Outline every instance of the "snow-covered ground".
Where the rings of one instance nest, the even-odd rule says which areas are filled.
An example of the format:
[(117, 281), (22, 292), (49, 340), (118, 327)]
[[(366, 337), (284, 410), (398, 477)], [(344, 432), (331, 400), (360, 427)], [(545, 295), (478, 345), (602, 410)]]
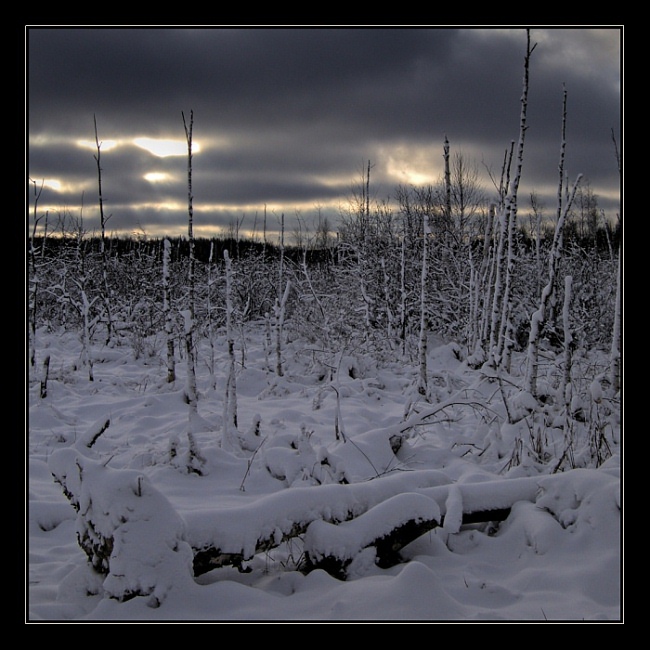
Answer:
[[(198, 384), (200, 399), (192, 428), (201, 458), (201, 474), (186, 471), (189, 417), (184, 388), (185, 364), (179, 360), (177, 383), (167, 385), (160, 341), (137, 359), (130, 346), (93, 346), (94, 382), (79, 364), (80, 341), (73, 333), (38, 332), (38, 367), (29, 377), (26, 620), (31, 621), (363, 621), (622, 621), (620, 434), (615, 417), (602, 418), (608, 457), (600, 467), (590, 466), (579, 441), (571, 448), (573, 469), (552, 472), (566, 447), (556, 421), (530, 428), (530, 419), (507, 425), (502, 390), (507, 384), (467, 366), (453, 344), (430, 341), (428, 367), (432, 397), (427, 403), (416, 393), (417, 366), (398, 360), (379, 362), (344, 350), (327, 360), (341, 369), (331, 383), (322, 376), (319, 353), (297, 339), (285, 344), (283, 378), (266, 365), (263, 330), (251, 329), (237, 343), (237, 402), (239, 445), (231, 451), (220, 445), (227, 364), (225, 341), (216, 340), (219, 370), (214, 386), (199, 353)], [(409, 519), (440, 522), (401, 549), (399, 563), (381, 568), (372, 541)], [(107, 574), (95, 572), (76, 538), (88, 520), (114, 541)], [(243, 551), (242, 571), (227, 564), (193, 576), (191, 548), (210, 543), (226, 552)], [(462, 524), (463, 512), (511, 506), (505, 521)], [(313, 562), (329, 555), (345, 559), (345, 575), (336, 577), (322, 568), (303, 571), (306, 553)], [(40, 362), (51, 355), (46, 398), (39, 398)], [(53, 474), (70, 488), (79, 507), (78, 516)], [(271, 540), (266, 551), (254, 552), (260, 538)], [(589, 408), (601, 408), (594, 387)], [(287, 537), (296, 523), (303, 527), (299, 535)], [(591, 368), (603, 359), (586, 359)]]

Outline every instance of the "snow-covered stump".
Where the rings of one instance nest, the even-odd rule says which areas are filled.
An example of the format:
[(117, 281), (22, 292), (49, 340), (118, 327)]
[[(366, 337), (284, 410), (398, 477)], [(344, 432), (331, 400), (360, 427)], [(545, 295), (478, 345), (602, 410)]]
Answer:
[(136, 471), (124, 469), (116, 470), (79, 454), (74, 448), (57, 450), (50, 458), (49, 468), (77, 513), (76, 528), (78, 543), (87, 556), (94, 570), (105, 577), (103, 584), (105, 595), (119, 601), (125, 601), (138, 596), (146, 597), (149, 607), (159, 607), (172, 587), (192, 583), (192, 549), (184, 539), (184, 522), (166, 498), (152, 486), (147, 477)]
[(335, 525), (322, 520), (313, 521), (307, 529), (304, 540), (305, 547), (306, 570), (322, 569), (331, 575), (340, 579), (346, 579), (358, 564), (366, 565), (371, 562), (382, 568), (394, 566), (401, 561), (400, 550), (423, 534), (440, 525), (440, 510), (437, 503), (432, 499), (416, 492), (397, 495), (377, 505), (355, 519)]

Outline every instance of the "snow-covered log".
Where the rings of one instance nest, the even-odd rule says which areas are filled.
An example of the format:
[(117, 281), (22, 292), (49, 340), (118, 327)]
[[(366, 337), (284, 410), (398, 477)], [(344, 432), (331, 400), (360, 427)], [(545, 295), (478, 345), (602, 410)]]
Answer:
[(184, 514), (187, 527), (186, 539), (195, 550), (194, 563), (194, 574), (200, 575), (220, 566), (229, 565), (239, 566), (259, 553), (277, 547), (284, 541), (305, 533), (312, 522), (320, 520), (334, 524), (345, 522), (360, 516), (381, 503), (399, 494), (447, 484), (450, 480), (445, 474), (436, 470), (426, 470), (400, 473), (361, 483), (345, 485), (335, 484), (290, 488), (256, 500), (238, 508), (211, 509), (207, 511), (193, 510)]
[(417, 493), (397, 494), (352, 520), (336, 525), (320, 520), (313, 521), (307, 529), (304, 540), (307, 569), (311, 570), (319, 568), (338, 578), (345, 579), (349, 568), (360, 554), (367, 549), (372, 549), (372, 559), (378, 566), (386, 568), (397, 564), (400, 560), (399, 551), (409, 543), (440, 524), (440, 510), (438, 504), (432, 499)]
[(48, 461), (50, 471), (77, 513), (76, 529), (78, 541), (96, 571), (105, 577), (103, 587), (107, 596), (122, 601), (138, 596), (147, 596), (150, 606), (158, 607), (171, 588), (218, 567), (229, 565), (243, 570), (244, 563), (294, 537), (304, 534), (305, 570), (322, 569), (343, 580), (372, 563), (385, 569), (402, 561), (401, 549), (427, 532), (441, 525), (448, 533), (457, 533), (464, 524), (504, 520), (519, 501), (537, 502), (544, 494), (555, 494), (563, 475), (526, 477), (472, 483), (452, 482), (445, 473), (435, 470), (400, 472), (360, 483), (294, 487), (240, 505), (179, 511), (140, 472), (126, 469), (116, 470), (81, 454), (77, 448), (57, 450)]
[(148, 604), (153, 607), (159, 606), (170, 589), (192, 579), (192, 549), (184, 539), (184, 522), (165, 496), (153, 487), (147, 477), (134, 470), (117, 470), (79, 454), (74, 448), (58, 449), (49, 459), (49, 468), (77, 513), (76, 528), (78, 542), (96, 571), (105, 576), (103, 586), (107, 596), (122, 601), (138, 596), (148, 596)]
[(444, 526), (448, 514), (452, 515), (451, 508), (453, 504), (453, 516), (455, 520), (458, 512), (462, 510), (462, 524), (501, 520), (506, 518), (512, 506), (519, 501), (535, 501), (540, 488), (540, 476), (533, 476), (473, 483), (457, 483), (424, 489), (419, 492), (436, 501), (440, 505), (441, 519)]
[(539, 477), (526, 477), (485, 483), (453, 484), (444, 473), (432, 469), (395, 474), (362, 483), (344, 485), (336, 484), (292, 488), (264, 497), (238, 508), (231, 507), (206, 511), (193, 510), (184, 515), (187, 526), (187, 539), (194, 550), (194, 574), (200, 575), (220, 566), (231, 565), (239, 567), (257, 554), (274, 548), (291, 538), (304, 534), (308, 553), (307, 569), (322, 568), (338, 577), (346, 575), (350, 561), (372, 546), (378, 566), (389, 566), (399, 561), (399, 550), (422, 534), (440, 525), (444, 525), (448, 508), (454, 503), (454, 512), (448, 513), (461, 524), (504, 520), (517, 501), (534, 501), (539, 490)]

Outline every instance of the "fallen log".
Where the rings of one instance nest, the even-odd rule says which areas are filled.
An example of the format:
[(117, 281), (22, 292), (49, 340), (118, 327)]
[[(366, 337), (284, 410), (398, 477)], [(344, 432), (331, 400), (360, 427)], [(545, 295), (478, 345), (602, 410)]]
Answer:
[[(433, 470), (418, 472), (405, 472), (357, 484), (341, 485), (335, 484), (289, 489), (261, 498), (237, 508), (190, 512), (185, 515), (187, 530), (186, 536), (194, 551), (193, 571), (196, 577), (216, 568), (229, 565), (246, 572), (245, 563), (258, 554), (275, 548), (287, 540), (309, 533), (306, 538), (312, 546), (306, 555), (305, 570), (321, 568), (338, 577), (343, 577), (354, 555), (370, 547), (375, 548), (377, 564), (385, 568), (401, 561), (399, 550), (421, 535), (438, 526), (444, 526), (447, 531), (456, 533), (461, 525), (504, 520), (515, 502), (523, 500), (534, 501), (538, 490), (539, 476), (464, 484), (451, 484), (443, 473)], [(426, 502), (436, 509), (436, 516), (426, 516), (401, 508), (398, 496), (410, 499), (418, 498), (421, 506)], [(356, 537), (371, 518), (370, 513), (381, 505), (372, 515), (376, 519), (382, 512), (393, 525), (365, 532), (362, 543)], [(347, 549), (340, 555), (324, 552), (322, 546), (327, 541), (315, 542), (319, 534), (327, 539), (338, 536), (339, 545)], [(357, 540), (352, 554), (350, 538)]]
[(305, 560), (305, 572), (320, 568), (337, 578), (346, 579), (348, 567), (361, 552), (372, 547), (374, 551), (374, 561), (379, 567), (385, 568), (395, 565), (400, 561), (399, 550), (417, 538), (440, 524), (440, 512), (437, 502), (416, 492), (393, 496), (355, 519), (335, 525), (319, 520), (312, 522), (306, 532), (304, 540)]
[[(515, 502), (523, 500), (534, 501), (541, 477), (511, 479), (452, 485), (445, 473), (435, 470), (401, 472), (361, 483), (344, 485), (335, 484), (287, 489), (246, 503), (238, 507), (180, 512), (137, 471), (110, 469), (71, 448), (54, 453), (50, 460), (50, 470), (77, 512), (77, 534), (79, 543), (94, 568), (106, 577), (105, 587), (110, 595), (121, 600), (137, 595), (163, 595), (169, 585), (156, 585), (155, 564), (187, 563), (188, 575), (196, 577), (221, 566), (234, 566), (246, 572), (245, 563), (258, 554), (273, 549), (289, 539), (304, 535), (305, 555), (304, 571), (322, 568), (336, 577), (345, 579), (352, 564), (362, 553), (384, 569), (399, 563), (402, 549), (423, 534), (439, 526), (452, 533), (468, 523), (505, 520)], [(159, 560), (151, 561), (152, 549), (141, 543), (153, 526), (162, 533), (155, 538), (160, 547), (155, 553)], [(134, 582), (124, 570), (124, 565), (148, 567)]]
[(287, 540), (304, 534), (311, 523), (320, 520), (333, 524), (337, 524), (354, 519), (381, 503), (399, 494), (443, 485), (451, 480), (444, 473), (436, 470), (424, 470), (397, 473), (362, 483), (341, 485), (337, 484), (291, 488), (248, 502), (241, 506), (221, 509), (195, 510), (183, 514), (186, 524), (186, 538), (194, 550), (193, 568), (195, 577), (224, 565), (233, 565), (244, 571), (243, 564), (259, 553), (275, 548)]
[[(540, 481), (543, 476), (534, 476), (466, 483), (457, 483), (421, 489), (421, 493), (435, 500), (440, 506), (445, 528), (449, 529), (457, 526), (461, 516), (460, 523), (465, 524), (502, 520), (507, 517), (512, 506), (518, 501), (535, 501), (540, 488)], [(456, 526), (451, 526), (449, 519), (456, 518)]]
[(355, 519), (334, 526), (323, 521), (315, 521), (308, 528), (305, 537), (305, 572), (321, 568), (334, 577), (346, 580), (357, 559), (364, 555), (367, 563), (371, 552), (373, 563), (382, 568), (388, 568), (402, 562), (401, 550), (423, 534), (440, 526), (453, 533), (458, 532), (462, 525), (506, 520), (513, 504), (526, 499), (533, 502), (538, 491), (538, 477), (469, 484), (452, 484), (421, 489), (416, 493), (400, 495), (387, 500)]

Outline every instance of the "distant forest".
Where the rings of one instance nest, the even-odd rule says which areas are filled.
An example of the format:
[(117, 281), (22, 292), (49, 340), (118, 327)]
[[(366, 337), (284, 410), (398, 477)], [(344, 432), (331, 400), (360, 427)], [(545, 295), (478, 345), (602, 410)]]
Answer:
[[(228, 251), (231, 258), (264, 256), (270, 260), (279, 258), (280, 252), (279, 235), (262, 243), (259, 237), (238, 237), (220, 234), (213, 237), (194, 237), (194, 254), (197, 262), (208, 263), (210, 259), (222, 259), (224, 250)], [(129, 235), (110, 235), (104, 239), (108, 256), (119, 256), (135, 251), (149, 255), (162, 255), (162, 240), (169, 239), (171, 243), (171, 260), (175, 262), (189, 256), (190, 243), (186, 236), (160, 237)], [(576, 221), (570, 221), (565, 225), (564, 236), (565, 246), (575, 246), (585, 249), (596, 249), (601, 255), (618, 248), (622, 235), (620, 221), (613, 226), (607, 223), (587, 232), (582, 232)], [(306, 238), (306, 243), (300, 245), (290, 241), (284, 245), (284, 254), (290, 261), (299, 262), (305, 257), (308, 264), (336, 263), (338, 259), (337, 251), (341, 245), (340, 232), (328, 235), (329, 244), (323, 245)], [(57, 234), (46, 238), (35, 234), (27, 243), (46, 256), (55, 256), (61, 254), (62, 248), (76, 247), (79, 243), (75, 235), (70, 233), (62, 237)], [(516, 235), (520, 246), (531, 250), (535, 245), (535, 239), (528, 228), (520, 227)], [(103, 242), (99, 235), (83, 236), (83, 246), (90, 253), (99, 253)], [(540, 235), (542, 247), (552, 241), (553, 234), (552, 230), (543, 230)], [(479, 247), (482, 243), (483, 237), (478, 236), (472, 244)]]

